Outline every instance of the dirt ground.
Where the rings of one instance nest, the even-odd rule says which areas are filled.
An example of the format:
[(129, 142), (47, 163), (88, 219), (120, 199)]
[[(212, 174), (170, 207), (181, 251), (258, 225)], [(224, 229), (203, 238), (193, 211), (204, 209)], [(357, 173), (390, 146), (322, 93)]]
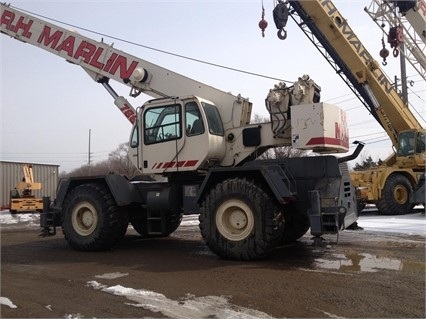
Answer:
[[(72, 250), (66, 243), (60, 231), (55, 237), (43, 238), (37, 237), (39, 229), (23, 224), (1, 227), (1, 296), (9, 298), (17, 308), (1, 305), (1, 318), (126, 318), (143, 317), (155, 318), (172, 317), (157, 309), (131, 305), (129, 300), (124, 297), (106, 293), (88, 286), (88, 282), (95, 280), (109, 286), (118, 285), (129, 288), (142, 289), (164, 295), (169, 300), (179, 301), (188, 296), (226, 296), (233, 307), (243, 307), (256, 311), (252, 317), (273, 318), (293, 317), (302, 318), (425, 318), (425, 237), (361, 231), (346, 231), (341, 233), (337, 245), (335, 236), (326, 237), (327, 247), (314, 247), (308, 234), (294, 244), (280, 248), (276, 253), (264, 260), (252, 262), (235, 262), (222, 260), (210, 252), (203, 242), (197, 226), (189, 223), (182, 226), (167, 239), (142, 239), (130, 227), (124, 242), (114, 250), (106, 252), (86, 253)], [(123, 277), (105, 280), (95, 276), (107, 273), (126, 273)], [(214, 313), (205, 317), (218, 318)]]

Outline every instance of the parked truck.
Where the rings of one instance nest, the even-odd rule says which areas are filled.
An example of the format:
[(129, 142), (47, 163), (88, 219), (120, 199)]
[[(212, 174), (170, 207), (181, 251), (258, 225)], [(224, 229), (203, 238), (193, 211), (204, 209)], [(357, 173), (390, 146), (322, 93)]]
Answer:
[[(320, 87), (307, 75), (301, 77), (290, 86), (280, 83), (267, 93), (266, 104), (272, 120), (268, 123), (250, 123), (252, 105), (247, 98), (227, 93), (116, 49), (102, 41), (96, 41), (7, 5), (1, 4), (1, 32), (18, 40), (38, 47), (81, 67), (113, 97), (115, 104), (132, 124), (129, 141), (129, 158), (142, 174), (167, 178), (150, 181), (130, 180), (121, 175), (91, 176), (65, 178), (60, 181), (54, 205), (41, 214), (40, 223), (45, 235), (54, 235), (59, 225), (68, 243), (75, 249), (89, 251), (110, 249), (123, 238), (130, 223), (138, 233), (145, 237), (161, 237), (169, 235), (177, 229), (184, 214), (199, 214), (200, 230), (206, 245), (216, 254), (226, 259), (249, 260), (264, 257), (284, 242), (297, 240), (309, 230), (317, 238), (324, 234), (336, 234), (357, 221), (357, 200), (346, 162), (357, 156), (362, 148), (361, 143), (354, 154), (339, 158), (333, 154), (348, 152), (349, 139), (345, 113), (337, 106), (321, 102)], [(269, 148), (287, 146), (317, 152), (320, 156), (266, 160), (260, 160), (259, 156)], [(118, 96), (110, 84), (111, 80), (130, 87), (132, 98), (144, 93), (153, 98), (136, 109), (123, 96)]]

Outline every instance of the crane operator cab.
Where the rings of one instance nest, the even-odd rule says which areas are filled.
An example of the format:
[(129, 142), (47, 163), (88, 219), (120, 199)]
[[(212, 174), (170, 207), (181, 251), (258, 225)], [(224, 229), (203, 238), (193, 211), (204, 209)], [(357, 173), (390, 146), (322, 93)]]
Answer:
[(153, 174), (160, 174), (185, 171), (192, 171), (212, 166), (223, 158), (226, 148), (224, 137), (224, 129), (218, 109), (213, 103), (195, 96), (190, 96), (182, 99), (169, 98), (157, 99), (146, 102), (138, 112), (138, 117), (131, 134), (129, 146), (129, 157), (132, 162), (142, 173)]
[(397, 156), (397, 158), (402, 165), (406, 164), (407, 161), (414, 161), (417, 166), (425, 167), (425, 161), (426, 153), (425, 155), (426, 134), (426, 130), (411, 130), (399, 133)]
[(217, 104), (194, 95), (178, 98), (161, 98), (148, 101), (138, 110), (130, 138), (128, 155), (132, 163), (144, 174), (168, 175), (178, 172), (197, 172), (202, 174), (212, 167), (236, 167), (256, 158), (270, 147), (291, 146), (296, 149), (309, 150), (322, 154), (343, 153), (349, 150), (349, 139), (345, 112), (336, 106), (327, 103), (319, 102), (318, 86), (306, 75), (298, 79), (293, 86), (289, 87), (280, 84), (270, 91), (266, 100), (266, 105), (271, 117), (271, 123), (250, 123), (251, 103), (241, 97), (221, 93), (218, 97), (214, 97)]

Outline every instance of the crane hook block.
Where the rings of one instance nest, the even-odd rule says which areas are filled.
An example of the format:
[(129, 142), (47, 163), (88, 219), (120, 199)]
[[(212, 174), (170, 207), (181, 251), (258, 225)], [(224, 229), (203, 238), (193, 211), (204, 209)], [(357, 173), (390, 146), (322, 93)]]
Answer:
[(398, 47), (399, 49), (399, 45), (403, 43), (404, 39), (403, 30), (401, 26), (397, 26), (395, 27), (391, 27), (389, 30), (388, 38), (388, 42), (394, 50), (393, 51), (393, 57), (397, 57), (399, 53)]
[(387, 65), (386, 59), (389, 55), (389, 50), (384, 47), (380, 50), (380, 55), (383, 59), (382, 65), (385, 66)]
[(287, 37), (287, 33), (284, 29), (287, 23), (289, 14), (288, 9), (284, 2), (280, 1), (279, 2), (273, 11), (273, 17), (276, 27), (279, 31), (277, 33), (278, 37), (282, 40), (283, 40)]

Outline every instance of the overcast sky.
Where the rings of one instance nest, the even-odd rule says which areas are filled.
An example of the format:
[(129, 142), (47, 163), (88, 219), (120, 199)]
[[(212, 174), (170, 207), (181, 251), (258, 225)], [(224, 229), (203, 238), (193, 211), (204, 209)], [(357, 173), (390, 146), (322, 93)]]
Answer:
[[(284, 41), (278, 40), (272, 16), (274, 0), (263, 1), (269, 26), (263, 39), (258, 24), (261, 17), (262, 0), (228, 1), (215, 0), (147, 1), (57, 1), (11, 1), (12, 5), (41, 15), (151, 47), (202, 60), (290, 81), (294, 81), (303, 74), (309, 74), (322, 88), (322, 101), (338, 105), (347, 111), (351, 141), (363, 140), (367, 143), (363, 156), (371, 155), (374, 160), (386, 158), (391, 152), (390, 141), (376, 142), (387, 138), (386, 134), (290, 18), (288, 24), (288, 38)], [(117, 148), (120, 143), (127, 142), (131, 127), (128, 121), (113, 104), (113, 100), (101, 85), (94, 82), (80, 67), (67, 63), (62, 59), (41, 49), (20, 42), (0, 34), (0, 92), (1, 100), (0, 160), (58, 164), (61, 171), (69, 171), (87, 163), (90, 128), (92, 160), (96, 163), (107, 158), (109, 153)], [(121, 42), (103, 37), (106, 43), (114, 42), (114, 47), (212, 86), (249, 98), (253, 105), (253, 112), (265, 117), (269, 115), (264, 106), (264, 100), (268, 92), (278, 81), (235, 72), (198, 63)], [(335, 4), (373, 56), (379, 61), (382, 32), (362, 9), (370, 4), (369, 0), (344, 1), (334, 0)], [(408, 77), (416, 83), (409, 91), (409, 99), (419, 114), (418, 118), (424, 126), (426, 85), (417, 74), (409, 69)], [(128, 97), (130, 89), (118, 83), (111, 83), (115, 90), (129, 99), (134, 107), (142, 104), (150, 97), (142, 95), (136, 99)], [(398, 73), (399, 60), (390, 57), (385, 71), (391, 79)], [(100, 41), (100, 36), (79, 30), (81, 34)]]

